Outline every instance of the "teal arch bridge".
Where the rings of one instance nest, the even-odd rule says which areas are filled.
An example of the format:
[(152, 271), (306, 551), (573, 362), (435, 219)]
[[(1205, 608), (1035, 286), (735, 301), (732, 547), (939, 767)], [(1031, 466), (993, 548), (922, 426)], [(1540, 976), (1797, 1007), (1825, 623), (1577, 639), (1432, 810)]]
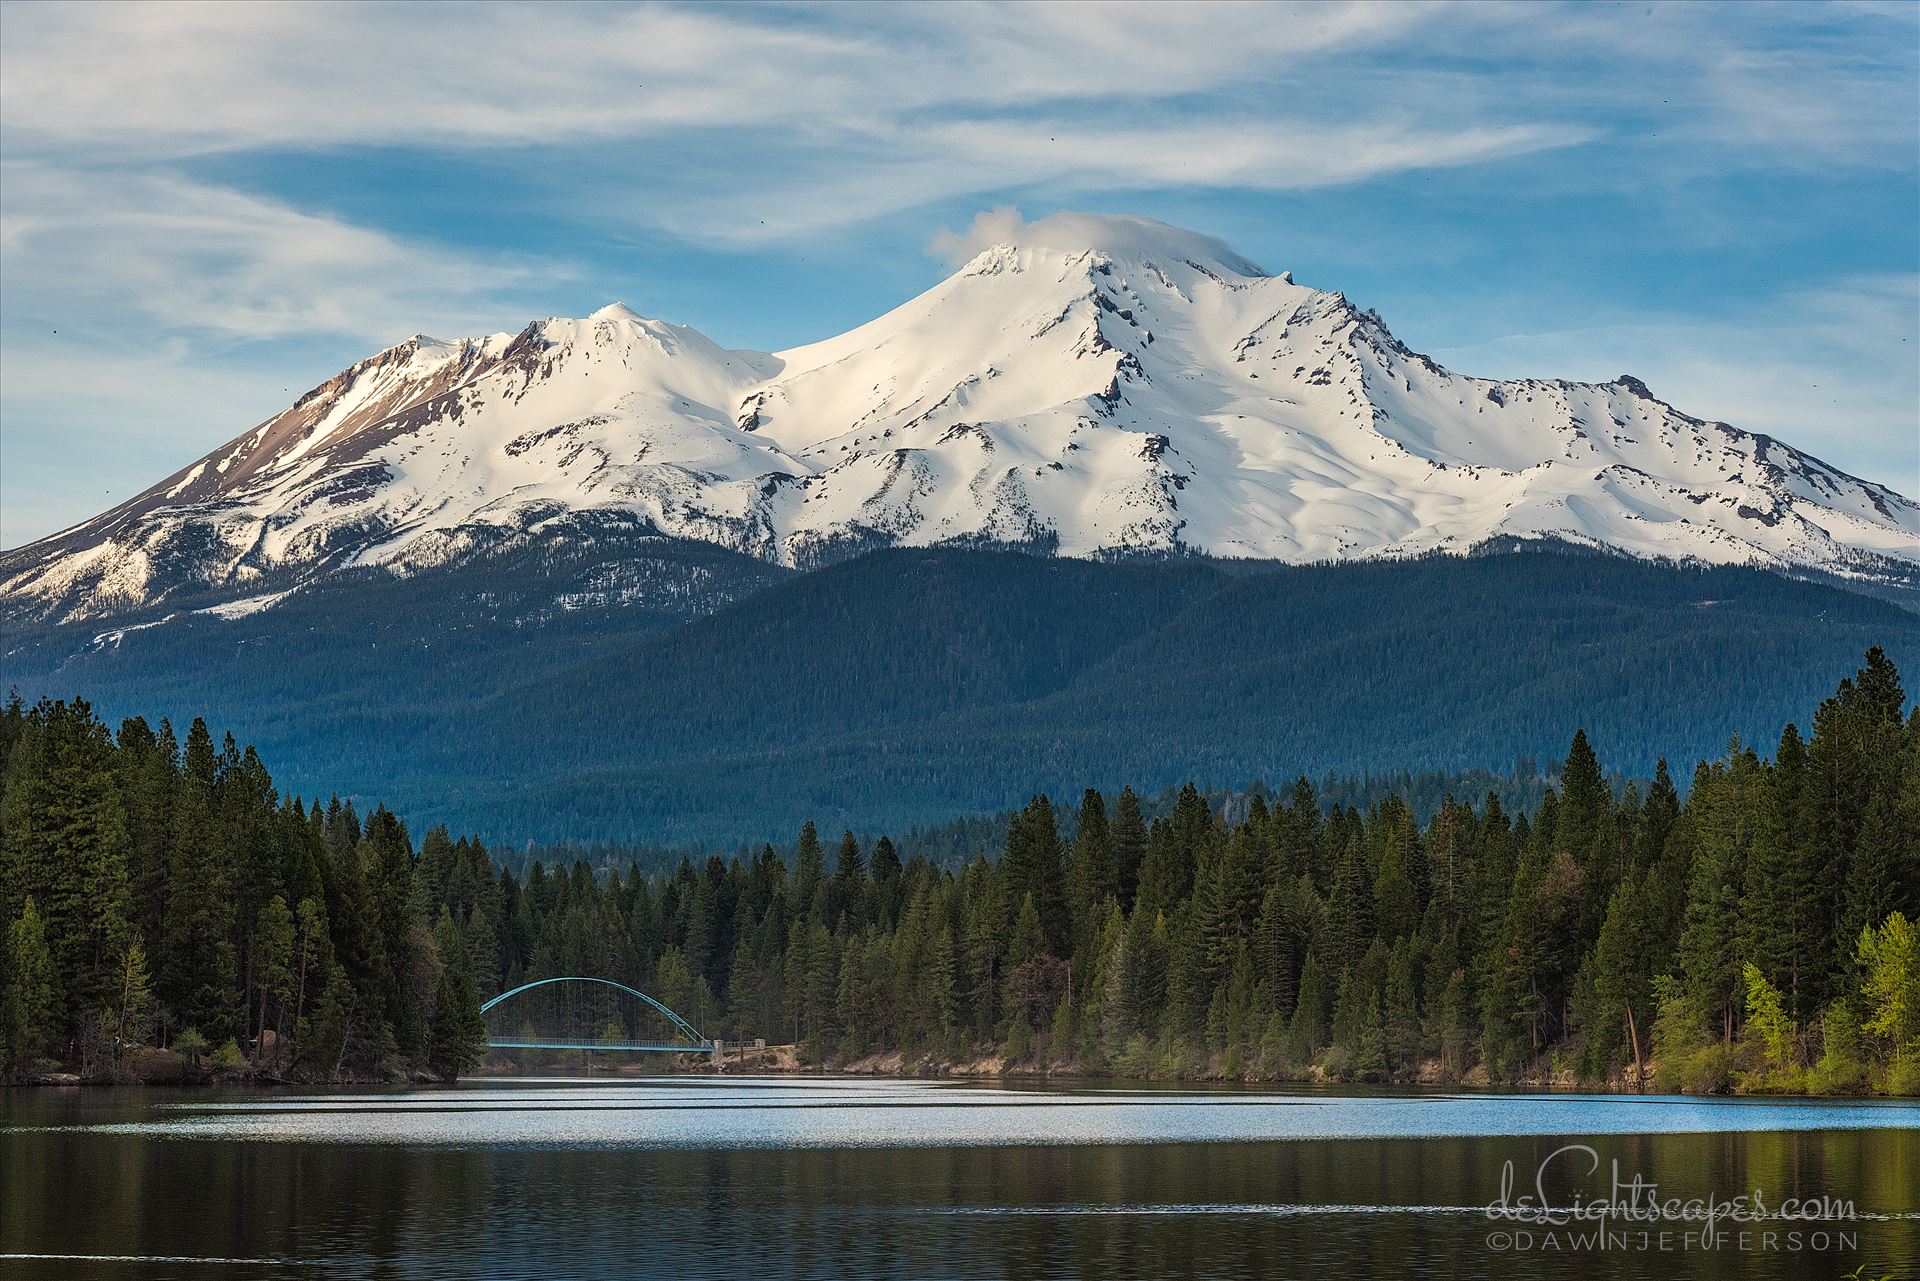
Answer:
[(718, 1043), (703, 1036), (681, 1016), (650, 995), (616, 981), (590, 977), (570, 976), (538, 979), (504, 992), (481, 1005), (490, 1049), (693, 1052), (716, 1052)]

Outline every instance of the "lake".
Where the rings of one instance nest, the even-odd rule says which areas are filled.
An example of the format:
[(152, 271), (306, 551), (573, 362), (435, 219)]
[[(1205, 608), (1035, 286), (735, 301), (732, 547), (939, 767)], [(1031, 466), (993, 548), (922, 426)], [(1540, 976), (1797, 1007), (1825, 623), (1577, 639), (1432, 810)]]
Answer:
[[(0, 1272), (26, 1277), (851, 1277), (1765, 1277), (1913, 1275), (1920, 1257), (1920, 1105), (1899, 1102), (1734, 1100), (1396, 1091), (1369, 1093), (1083, 1085), (1062, 1087), (835, 1078), (670, 1078), (476, 1081), (445, 1089), (302, 1091), (0, 1089)], [(1758, 1188), (1771, 1216), (1785, 1198), (1851, 1200), (1850, 1217), (1719, 1219), (1710, 1245), (1696, 1217), (1550, 1223), (1487, 1211), (1503, 1195), (1512, 1208), (1540, 1182), (1557, 1210), (1602, 1197), (1639, 1207), (1643, 1194), (1611, 1191), (1639, 1177), (1646, 1201), (1720, 1204)]]

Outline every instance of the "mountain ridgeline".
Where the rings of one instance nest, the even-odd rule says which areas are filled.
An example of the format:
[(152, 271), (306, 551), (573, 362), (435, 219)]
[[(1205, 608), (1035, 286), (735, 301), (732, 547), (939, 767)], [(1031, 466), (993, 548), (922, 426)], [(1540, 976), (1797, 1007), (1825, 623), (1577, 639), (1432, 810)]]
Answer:
[(624, 517), (664, 536), (703, 542), (777, 565), (809, 569), (879, 547), (995, 544), (1083, 557), (1184, 554), (1303, 563), (1470, 551), (1504, 539), (1548, 539), (1645, 558), (1832, 574), (1858, 583), (1911, 586), (1920, 566), (1920, 503), (1770, 438), (1679, 411), (1626, 374), (1606, 384), (1462, 376), (1411, 350), (1347, 297), (1267, 273), (1217, 240), (1143, 219), (1061, 214), (981, 252), (927, 292), (843, 335), (776, 354), (725, 349), (699, 333), (612, 305), (582, 319), (544, 318), (514, 332), (445, 342), (417, 335), (345, 370), (279, 413), (101, 516), (0, 556), (0, 606), (12, 620), (156, 623), (201, 610), (225, 617), (277, 610), (293, 591), (374, 566), (402, 576), (483, 557), (507, 542), (561, 538), (578, 515)]
[[(455, 823), (495, 840), (721, 841), (788, 838), (801, 821), (890, 831), (1019, 806), (1032, 793), (1100, 786), (1245, 788), (1249, 783), (1409, 770), (1510, 772), (1516, 759), (1554, 760), (1583, 725), (1614, 766), (1645, 779), (1659, 756), (1699, 759), (1724, 749), (1730, 736), (1763, 743), (1878, 644), (1900, 662), (1920, 667), (1920, 617), (1879, 599), (1748, 569), (1670, 567), (1608, 556), (1526, 552), (1317, 567), (1185, 559), (1117, 563), (983, 551), (893, 549), (803, 575), (700, 544), (656, 539), (646, 548), (601, 534), (603, 558), (563, 565), (524, 553), (399, 579), (380, 571), (300, 593), (272, 612), (117, 631), (79, 652), (17, 650), (7, 675), (29, 699), (81, 691), (107, 714), (203, 715), (259, 744), (295, 788), (386, 802), (417, 824)], [(524, 600), (611, 570), (698, 582), (706, 593), (518, 616)]]
[[(13, 704), (0, 714), (0, 1072), (31, 1074), (62, 1065), (101, 1076), (139, 1073), (162, 1042), (192, 1060), (211, 1045), (215, 1067), (316, 1080), (465, 1071), (485, 1047), (479, 1000), (540, 977), (601, 977), (651, 992), (709, 1036), (791, 1041), (798, 1064), (1274, 1079), (1605, 1082), (1693, 1091), (1920, 1092), (1920, 711), (1909, 713), (1897, 670), (1877, 648), (1799, 730), (1780, 732), (1770, 760), (1743, 746), (1695, 767), (1684, 799), (1662, 761), (1647, 786), (1613, 791), (1584, 732), (1575, 735), (1552, 789), (1530, 813), (1449, 797), (1424, 824), (1393, 794), (1361, 810), (1325, 805), (1308, 784), (1219, 813), (1192, 786), (1150, 820), (1133, 790), (1084, 790), (1066, 822), (1046, 795), (1029, 798), (989, 849), (952, 868), (847, 833), (830, 849), (807, 822), (786, 862), (773, 852), (601, 876), (586, 865), (497, 870), (483, 844), (434, 827), (417, 845), (394, 813), (282, 796), (254, 749), (132, 718), (113, 735), (84, 703)], [(549, 1066), (538, 1051), (514, 1051), (525, 1068)]]

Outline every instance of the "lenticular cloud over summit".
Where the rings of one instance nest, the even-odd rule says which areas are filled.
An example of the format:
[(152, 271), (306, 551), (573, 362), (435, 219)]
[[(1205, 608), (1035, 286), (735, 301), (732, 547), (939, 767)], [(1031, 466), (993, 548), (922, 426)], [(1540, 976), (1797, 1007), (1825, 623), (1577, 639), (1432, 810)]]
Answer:
[(1219, 239), (1143, 217), (1063, 211), (1028, 222), (1015, 207), (1004, 206), (977, 214), (964, 231), (942, 230), (928, 247), (955, 268), (962, 265), (983, 250), (998, 245), (1071, 253), (1091, 247), (1124, 257), (1170, 255), (1212, 261), (1244, 276), (1264, 276), (1268, 273)]

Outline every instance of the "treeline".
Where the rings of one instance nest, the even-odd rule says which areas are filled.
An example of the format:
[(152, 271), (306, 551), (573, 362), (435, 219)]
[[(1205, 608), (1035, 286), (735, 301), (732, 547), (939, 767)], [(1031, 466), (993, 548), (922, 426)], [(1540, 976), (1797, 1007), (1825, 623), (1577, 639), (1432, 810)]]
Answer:
[[(1920, 1093), (1920, 711), (1910, 714), (1895, 666), (1877, 649), (1815, 714), (1810, 735), (1788, 725), (1768, 760), (1744, 744), (1695, 769), (1683, 803), (1663, 761), (1648, 784), (1611, 787), (1584, 733), (1576, 735), (1555, 786), (1528, 812), (1446, 798), (1426, 822), (1397, 794), (1360, 807), (1328, 804), (1304, 779), (1282, 798), (1256, 790), (1221, 805), (1189, 786), (1158, 816), (1132, 792), (1086, 792), (1066, 822), (1043, 795), (1013, 814), (996, 851), (953, 867), (848, 835), (830, 848), (808, 824), (791, 853), (682, 861), (670, 875), (598, 875), (586, 864), (498, 871), (481, 845), (434, 829), (415, 848), (393, 814), (278, 798), (257, 758), (192, 728), (183, 751), (136, 719), (111, 738), (82, 703), (7, 711), (0, 907), (11, 924), (3, 984), (8, 1061), (108, 1062), (142, 1040), (193, 1031), (242, 1055), (321, 1075), (462, 1069), (478, 1049), (476, 999), (536, 977), (587, 974), (648, 990), (711, 1035), (797, 1042), (803, 1061), (832, 1065), (897, 1052), (905, 1069), (999, 1063), (1013, 1069), (1298, 1079), (1652, 1082), (1667, 1088)], [(135, 1003), (152, 945), (152, 994)]]
[[(1505, 773), (1482, 769), (1461, 772), (1401, 771), (1355, 777), (1328, 774), (1314, 787), (1321, 808), (1368, 808), (1392, 796), (1406, 803), (1423, 824), (1453, 795), (1497, 795), (1504, 808), (1535, 808), (1552, 784), (1532, 759), (1522, 757)], [(654, 842), (559, 842), (494, 848), (495, 862), (524, 879), (536, 861), (551, 867), (582, 862), (601, 874), (638, 867), (644, 875), (673, 871), (683, 860), (702, 866), (711, 855), (752, 857), (758, 851), (752, 842), (733, 847), (696, 844), (671, 845)], [(1002, 849), (1018, 808), (890, 833), (897, 856), (904, 862), (919, 857), (939, 867), (959, 869), (982, 851)], [(1258, 780), (1244, 788), (1202, 790), (1200, 795), (1211, 810), (1230, 822), (1242, 821), (1255, 795), (1270, 804), (1276, 793)], [(1172, 814), (1185, 790), (1176, 787), (1136, 798), (1141, 811), (1149, 819)], [(1070, 810), (1055, 813), (1064, 841), (1073, 839), (1075, 814)], [(792, 867), (798, 852), (797, 840), (773, 845), (780, 858)], [(1617, 793), (1626, 785), (1627, 779), (1616, 776), (1609, 781)], [(871, 834), (863, 839), (863, 850), (874, 840)]]
[[(333, 1078), (429, 1071), (447, 1078), (476, 1065), (486, 1045), (469, 939), (473, 903), (498, 889), (484, 849), (431, 832), (417, 852), (397, 817), (379, 809), (364, 823), (337, 802), (326, 808), (279, 796), (254, 749), (239, 750), (230, 734), (217, 749), (204, 722), (195, 719), (182, 745), (164, 720), (158, 731), (134, 717), (112, 736), (85, 702), (42, 702), (28, 710), (15, 697), (0, 716), (0, 748), (7, 761), (0, 799), (0, 919), (7, 923), (0, 958), (0, 1071), (20, 1075), (61, 1066), (92, 1076), (140, 1076), (146, 1046), (168, 1044), (197, 1067)], [(470, 932), (481, 953), (495, 946), (483, 919)]]

